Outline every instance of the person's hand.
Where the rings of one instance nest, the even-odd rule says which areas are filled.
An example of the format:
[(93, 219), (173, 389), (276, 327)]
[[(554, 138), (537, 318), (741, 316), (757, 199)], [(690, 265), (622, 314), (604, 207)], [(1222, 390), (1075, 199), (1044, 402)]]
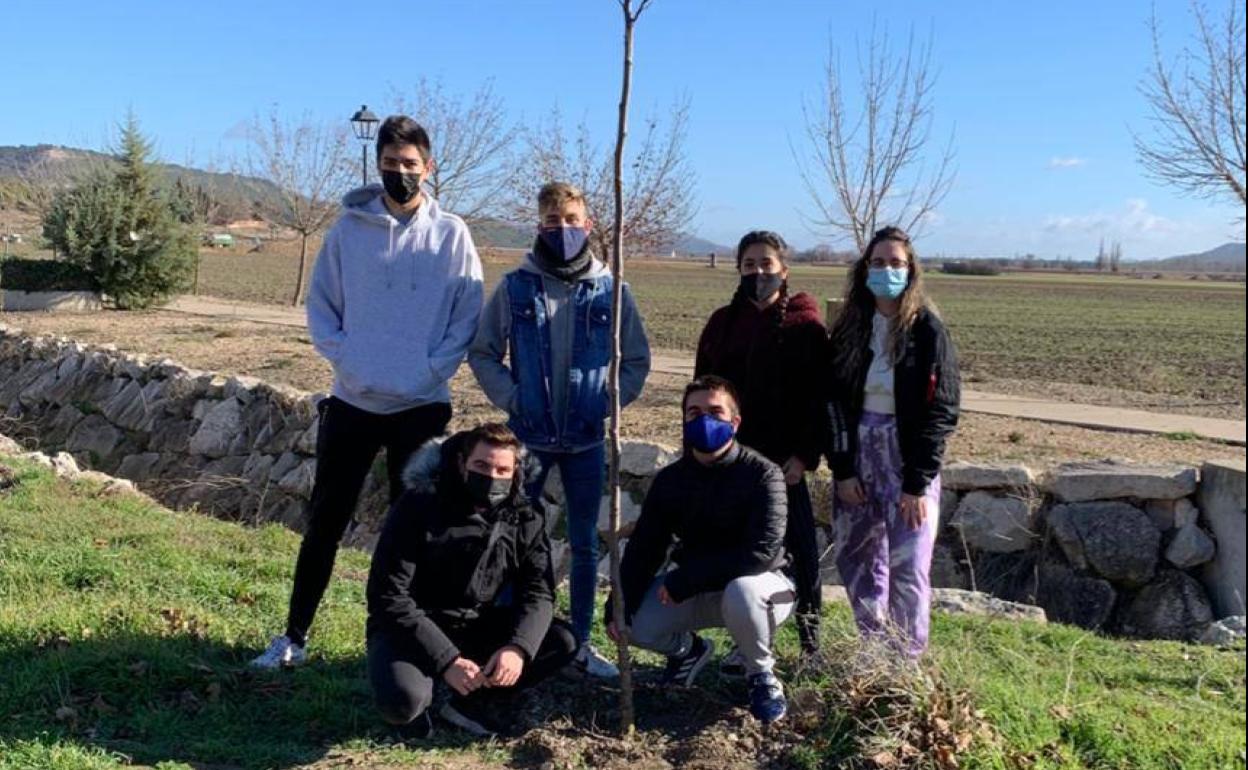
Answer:
[(863, 505), (866, 501), (866, 495), (861, 483), (857, 477), (836, 481), (836, 493), (837, 497), (840, 501), (849, 505)]
[(606, 636), (614, 642), (618, 642), (620, 638), (619, 628), (613, 619), (606, 624)]
[(486, 680), (486, 685), (490, 687), (509, 687), (514, 686), (522, 674), (525, 663), (523, 651), (515, 645), (506, 645), (495, 652), (486, 664), (482, 672)]
[(788, 459), (781, 468), (784, 475), (785, 483), (790, 486), (795, 485), (800, 482), (806, 470), (805, 464), (798, 457), (794, 456)]
[(485, 679), (478, 665), (469, 659), (459, 657), (443, 672), (443, 680), (457, 693), (465, 697), (485, 684)]
[(668, 607), (675, 606), (677, 603), (671, 596), (665, 585), (659, 587), (657, 595), (661, 604)]
[(928, 515), (928, 502), (926, 496), (918, 496), (902, 493), (899, 503), (899, 514), (903, 521), (913, 530), (919, 529), (925, 521)]

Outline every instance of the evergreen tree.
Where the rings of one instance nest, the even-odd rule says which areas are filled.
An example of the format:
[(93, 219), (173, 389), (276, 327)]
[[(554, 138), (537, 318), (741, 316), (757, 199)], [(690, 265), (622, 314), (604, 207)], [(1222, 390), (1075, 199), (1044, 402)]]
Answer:
[(151, 162), (151, 143), (142, 134), (133, 113), (122, 126), (115, 170), (98, 173), (58, 196), (44, 220), (44, 236), (73, 263), (79, 264), (89, 271), (101, 289), (121, 309), (145, 308), (187, 287), (198, 249), (192, 230), (178, 221), (170, 201), (160, 192), (158, 172)]

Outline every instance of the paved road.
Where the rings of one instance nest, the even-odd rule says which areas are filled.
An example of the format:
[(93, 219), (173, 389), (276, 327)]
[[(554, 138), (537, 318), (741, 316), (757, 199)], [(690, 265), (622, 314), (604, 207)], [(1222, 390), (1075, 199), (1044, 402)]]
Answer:
[[(1159, 413), (989, 393), (964, 389), (962, 407), (967, 412), (1027, 419), (1104, 430), (1152, 434), (1191, 434), (1240, 446), (1245, 445), (1246, 421)], [(242, 303), (184, 295), (168, 304), (164, 310), (188, 314), (233, 318), (255, 322), (303, 327), (305, 322), (304, 310), (280, 306)], [(689, 378), (692, 374), (692, 359), (668, 355), (656, 355), (652, 363), (652, 371)]]

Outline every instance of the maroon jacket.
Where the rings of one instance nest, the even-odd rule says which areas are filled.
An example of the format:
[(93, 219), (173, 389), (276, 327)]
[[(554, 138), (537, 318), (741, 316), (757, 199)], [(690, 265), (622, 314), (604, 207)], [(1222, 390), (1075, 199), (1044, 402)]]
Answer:
[(779, 465), (796, 455), (810, 471), (816, 469), (825, 439), (826, 405), (825, 372), (829, 356), (827, 336), (816, 301), (808, 294), (800, 293), (789, 297), (781, 320), (781, 301), (760, 312), (750, 300), (738, 298), (713, 313), (702, 333), (696, 355), (695, 376), (713, 374), (731, 380), (741, 396), (742, 424), (737, 438)]

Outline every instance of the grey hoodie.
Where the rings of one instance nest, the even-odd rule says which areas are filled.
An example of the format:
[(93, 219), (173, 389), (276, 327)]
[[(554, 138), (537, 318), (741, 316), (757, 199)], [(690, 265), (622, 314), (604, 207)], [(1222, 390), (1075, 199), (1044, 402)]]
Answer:
[[(469, 349), (468, 362), (483, 391), (493, 404), (511, 414), (514, 410), (517, 387), (505, 362), (509, 347), (511, 311), (505, 278), (496, 288), (481, 317), (479, 329)], [(622, 407), (640, 396), (650, 368), (650, 351), (642, 320), (627, 285), (623, 290), (620, 386)], [(566, 309), (570, 300), (572, 285), (542, 271), (529, 253), (517, 269), (542, 275), (550, 327), (552, 372), (566, 372), (570, 366), (574, 333), (574, 317)], [(552, 376), (550, 382), (552, 406), (556, 425), (564, 425), (567, 406), (566, 376)], [(590, 279), (608, 274), (609, 269), (594, 257), (589, 270), (581, 279)], [(563, 450), (574, 452), (587, 449), (583, 446), (564, 446)]]
[(428, 194), (408, 222), (398, 221), (385, 207), (380, 184), (355, 189), (342, 198), (344, 211), (324, 239), (310, 283), (307, 304), (308, 327), (314, 346), (334, 367), (333, 395), (365, 411), (387, 414), (430, 403), (451, 401), (448, 383), (458, 367), (475, 332), (483, 300), (482, 269), (469, 230), (461, 218), (443, 211)]

